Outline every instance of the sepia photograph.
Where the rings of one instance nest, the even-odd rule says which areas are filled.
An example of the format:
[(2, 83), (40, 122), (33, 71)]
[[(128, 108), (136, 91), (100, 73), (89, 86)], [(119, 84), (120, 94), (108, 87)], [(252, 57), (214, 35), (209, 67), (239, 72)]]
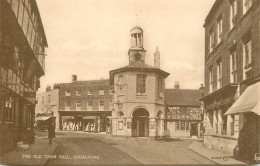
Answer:
[(260, 103), (260, 45), (260, 0), (0, 0), (0, 165), (154, 165), (260, 165)]

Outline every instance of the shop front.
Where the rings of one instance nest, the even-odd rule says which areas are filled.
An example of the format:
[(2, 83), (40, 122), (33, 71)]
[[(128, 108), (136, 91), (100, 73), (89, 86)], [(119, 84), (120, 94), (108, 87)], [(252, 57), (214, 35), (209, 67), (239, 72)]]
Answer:
[(94, 132), (105, 132), (109, 131), (111, 120), (109, 117), (111, 116), (111, 111), (59, 111), (60, 120), (59, 124), (59, 128), (60, 130), (69, 131), (75, 131)]
[(237, 142), (237, 146), (235, 147), (234, 152), (235, 157), (236, 157), (243, 160), (248, 160), (252, 161), (255, 160), (255, 156), (260, 154), (260, 82), (257, 82), (247, 87), (247, 88), (237, 100), (225, 114), (225, 115), (229, 117), (234, 115), (238, 115), (242, 117), (239, 123), (239, 133)]

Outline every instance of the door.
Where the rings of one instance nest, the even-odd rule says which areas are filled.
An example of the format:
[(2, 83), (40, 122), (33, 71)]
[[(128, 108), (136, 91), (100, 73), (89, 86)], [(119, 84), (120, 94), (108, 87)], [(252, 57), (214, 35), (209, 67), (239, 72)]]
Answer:
[(244, 114), (245, 118), (245, 122), (242, 129), (240, 131), (238, 141), (238, 154), (240, 158), (245, 160), (249, 160), (253, 161), (256, 153), (259, 153), (259, 140), (258, 136), (259, 126), (258, 117), (256, 114), (252, 113), (246, 113), (248, 114)]
[(191, 124), (190, 132), (190, 136), (198, 136), (198, 124)]
[(139, 137), (144, 137), (145, 135), (145, 119), (144, 118), (140, 118), (139, 123)]

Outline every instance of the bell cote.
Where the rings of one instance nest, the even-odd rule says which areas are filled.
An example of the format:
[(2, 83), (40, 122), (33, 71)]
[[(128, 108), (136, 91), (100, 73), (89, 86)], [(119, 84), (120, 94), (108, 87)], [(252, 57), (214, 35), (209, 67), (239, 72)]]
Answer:
[(136, 62), (139, 61), (144, 63), (145, 57), (145, 52), (146, 52), (143, 47), (143, 29), (141, 27), (137, 26), (136, 26), (132, 28), (130, 32), (131, 38), (131, 46), (128, 53), (129, 57), (129, 63), (131, 64)]

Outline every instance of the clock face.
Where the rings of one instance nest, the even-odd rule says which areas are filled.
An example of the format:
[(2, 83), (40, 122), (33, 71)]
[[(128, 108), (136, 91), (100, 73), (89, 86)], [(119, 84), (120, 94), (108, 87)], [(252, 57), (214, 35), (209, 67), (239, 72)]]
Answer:
[(141, 54), (137, 52), (134, 56), (135, 60), (138, 60), (136, 61), (141, 60), (142, 56)]

